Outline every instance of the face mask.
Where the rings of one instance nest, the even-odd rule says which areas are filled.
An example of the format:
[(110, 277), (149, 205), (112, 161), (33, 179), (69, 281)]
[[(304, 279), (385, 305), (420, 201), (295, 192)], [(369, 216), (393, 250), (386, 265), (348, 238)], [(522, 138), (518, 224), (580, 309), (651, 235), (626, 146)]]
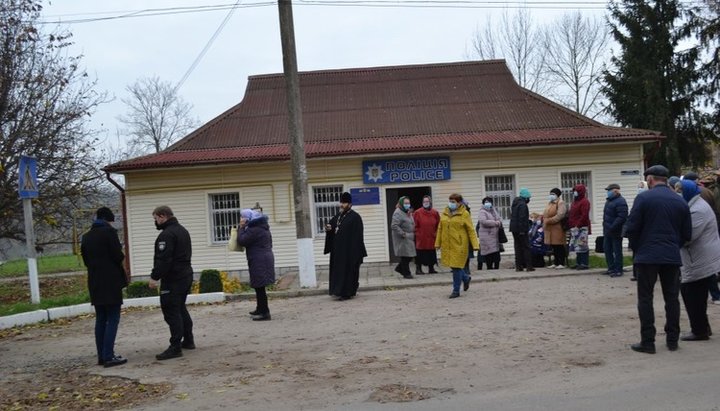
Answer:
[(483, 205), (485, 209), (491, 209), (492, 207), (492, 203), (488, 202), (485, 202)]
[(423, 207), (427, 209), (429, 209), (431, 207), (431, 203), (427, 202), (423, 202)]
[(449, 202), (448, 204), (448, 208), (451, 210), (456, 210), (457, 208), (457, 203), (453, 202)]
[(615, 193), (612, 191), (608, 191), (607, 194), (607, 199), (611, 199), (615, 197)]
[(410, 209), (411, 205), (409, 204), (403, 204), (404, 211), (405, 209), (406, 211)]
[(578, 192), (574, 191), (573, 193), (573, 197), (578, 197), (579, 193), (578, 195)]
[(557, 199), (557, 195), (553, 194), (550, 194), (549, 196), (549, 200), (552, 202), (556, 201)]

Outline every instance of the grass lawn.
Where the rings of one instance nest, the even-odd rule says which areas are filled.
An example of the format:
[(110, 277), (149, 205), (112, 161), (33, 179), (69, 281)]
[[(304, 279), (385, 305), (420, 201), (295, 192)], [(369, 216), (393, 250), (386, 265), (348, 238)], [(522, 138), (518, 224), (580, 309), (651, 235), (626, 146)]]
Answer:
[[(591, 253), (589, 257), (589, 264), (590, 268), (607, 268), (607, 266), (604, 255), (596, 255)], [(623, 267), (632, 266), (632, 255), (624, 255), (623, 262)], [(573, 257), (568, 259), (567, 264), (570, 268), (575, 265), (575, 253), (570, 253), (569, 257)]]
[(27, 280), (22, 280), (0, 283), (0, 316), (9, 315), (42, 309), (79, 304), (89, 302), (89, 295), (87, 291), (87, 281), (84, 275), (50, 278), (40, 278), (41, 303), (36, 305), (30, 303), (30, 288)]
[[(39, 275), (52, 273), (69, 272), (85, 271), (85, 267), (80, 258), (72, 253), (52, 256), (43, 256), (37, 258), (37, 266)], [(0, 278), (22, 277), (28, 275), (27, 259), (18, 259), (4, 262), (0, 267)]]

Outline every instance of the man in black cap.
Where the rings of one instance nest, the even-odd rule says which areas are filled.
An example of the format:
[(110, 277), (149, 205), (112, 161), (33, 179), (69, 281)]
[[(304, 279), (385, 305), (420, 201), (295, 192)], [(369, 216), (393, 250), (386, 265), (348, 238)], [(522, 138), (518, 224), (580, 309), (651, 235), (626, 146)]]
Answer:
[(343, 192), (340, 199), (340, 212), (333, 217), (325, 227), (326, 235), (324, 254), (330, 254), (329, 269), (329, 295), (337, 296), (339, 300), (346, 300), (355, 296), (359, 285), (359, 268), (367, 254), (364, 242), (363, 224), (361, 216), (352, 209), (352, 198), (349, 193)]
[(125, 364), (128, 360), (114, 353), (114, 345), (120, 318), (121, 308), (123, 302), (122, 289), (128, 285), (126, 274), (123, 266), (124, 256), (117, 232), (109, 223), (115, 221), (114, 215), (108, 207), (100, 207), (96, 213), (96, 218), (90, 230), (82, 236), (81, 249), (81, 254), (88, 271), (88, 287), (91, 303), (94, 307), (96, 315), (95, 328), (95, 336), (98, 364), (107, 367)]
[(606, 187), (607, 194), (603, 217), (603, 245), (607, 266), (608, 268), (606, 274), (612, 277), (618, 277), (623, 275), (622, 229), (627, 219), (628, 213), (628, 208), (626, 200), (620, 195), (620, 185), (612, 183)]
[(674, 351), (678, 348), (680, 307), (679, 303), (680, 267), (682, 263), (680, 255), (680, 248), (691, 239), (692, 229), (690, 211), (686, 202), (667, 185), (669, 173), (666, 167), (658, 164), (647, 169), (644, 174), (650, 189), (636, 197), (625, 227), (625, 233), (629, 240), (630, 247), (634, 252), (634, 263), (637, 275), (638, 309), (641, 325), (641, 342), (630, 346), (634, 351), (646, 353), (656, 353), (655, 342), (656, 329), (654, 323), (653, 298), (653, 289), (659, 276), (665, 304), (666, 320), (665, 329), (667, 349)]

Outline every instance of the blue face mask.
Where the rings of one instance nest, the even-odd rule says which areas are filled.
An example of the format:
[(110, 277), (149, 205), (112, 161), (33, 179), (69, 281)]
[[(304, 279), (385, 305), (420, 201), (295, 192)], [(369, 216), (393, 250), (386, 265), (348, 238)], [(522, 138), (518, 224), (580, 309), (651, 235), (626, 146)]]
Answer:
[(453, 211), (457, 209), (457, 203), (453, 202), (449, 202), (448, 204), (448, 208)]
[(485, 202), (483, 205), (484, 208), (487, 209), (491, 209), (492, 207), (492, 203), (488, 202)]
[(411, 206), (410, 204), (403, 204), (404, 211), (405, 210), (409, 210)]
[(550, 194), (549, 196), (549, 200), (552, 202), (556, 201), (557, 199), (557, 195), (553, 194)]
[(611, 191), (607, 191), (607, 199), (611, 199), (615, 197), (615, 193), (614, 192), (610, 190)]
[(578, 192), (574, 191), (573, 193), (573, 197), (578, 197)]

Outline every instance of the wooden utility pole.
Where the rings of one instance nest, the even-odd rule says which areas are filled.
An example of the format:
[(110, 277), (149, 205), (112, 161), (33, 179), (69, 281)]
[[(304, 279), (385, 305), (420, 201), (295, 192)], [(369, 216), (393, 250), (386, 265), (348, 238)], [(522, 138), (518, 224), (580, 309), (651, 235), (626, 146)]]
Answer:
[(314, 255), (307, 183), (307, 171), (304, 147), (304, 141), (297, 61), (291, 0), (279, 0), (278, 2), (284, 73), (285, 78), (288, 110), (293, 193), (296, 227), (298, 258), (299, 278), (301, 287), (316, 287), (317, 283), (315, 270)]

